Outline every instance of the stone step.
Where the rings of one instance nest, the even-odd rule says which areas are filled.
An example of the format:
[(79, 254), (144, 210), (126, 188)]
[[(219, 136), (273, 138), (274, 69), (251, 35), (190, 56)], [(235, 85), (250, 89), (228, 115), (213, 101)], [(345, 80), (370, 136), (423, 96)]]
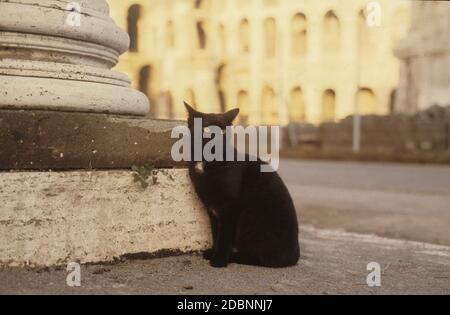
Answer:
[(157, 167), (171, 168), (181, 165), (174, 162), (170, 154), (172, 146), (176, 139), (171, 139), (171, 132), (173, 127), (184, 124), (183, 122), (145, 119), (127, 116), (116, 116), (112, 115), (45, 111), (0, 110), (0, 170), (32, 170), (129, 169), (134, 165), (142, 165), (147, 164)]
[(147, 178), (148, 186), (145, 190), (141, 182), (135, 182), (133, 172), (124, 170), (109, 171), (37, 172), (0, 172), (0, 261), (0, 265), (17, 266), (33, 266), (37, 267), (59, 265), (72, 261), (86, 263), (112, 261), (123, 255), (143, 252), (156, 253), (162, 250), (166, 251), (187, 252), (205, 249), (210, 245), (210, 237), (207, 216), (192, 187), (187, 169), (158, 169)]

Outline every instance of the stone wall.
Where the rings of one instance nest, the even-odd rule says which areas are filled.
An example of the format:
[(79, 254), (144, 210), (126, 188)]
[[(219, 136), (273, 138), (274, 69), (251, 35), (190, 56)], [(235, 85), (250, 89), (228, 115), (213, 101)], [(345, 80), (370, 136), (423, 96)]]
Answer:
[[(415, 152), (448, 152), (450, 147), (450, 107), (443, 107), (436, 106), (413, 115), (403, 114), (396, 114), (385, 116), (368, 115), (361, 117), (361, 153), (372, 153), (389, 154)], [(290, 133), (287, 127), (284, 134), (286, 140), (293, 139), (295, 141), (285, 141), (286, 146), (297, 143), (298, 147), (303, 148), (310, 147), (312, 143), (316, 149), (320, 148), (324, 152), (346, 153), (352, 151), (353, 115), (339, 122), (322, 124), (318, 128), (311, 125), (298, 126), (291, 126)]]
[[(359, 86), (365, 92), (360, 99), (360, 112), (379, 114), (390, 112), (391, 94), (398, 84), (399, 63), (393, 52), (394, 44), (406, 35), (409, 25), (409, 1), (379, 0), (382, 18), (380, 27), (369, 27), (363, 21), (361, 12), (369, 1), (363, 0), (309, 1), (295, 0), (262, 1), (258, 0), (210, 0), (206, 1), (182, 0), (149, 1), (144, 0), (108, 0), (112, 16), (123, 29), (127, 29), (130, 14), (136, 7), (140, 13), (135, 25), (138, 30), (137, 50), (123, 55), (117, 68), (131, 77), (134, 86), (146, 91), (151, 100), (153, 117), (185, 119), (183, 100), (190, 101), (202, 111), (217, 112), (227, 108), (240, 107), (242, 120), (251, 124), (281, 123), (304, 121), (316, 123), (329, 119), (341, 119), (353, 113)], [(328, 103), (323, 100), (326, 91), (335, 93)], [(200, 33), (205, 42), (204, 48), (199, 45)], [(224, 97), (224, 104), (220, 103), (219, 90)], [(359, 34), (363, 35), (364, 40), (359, 41)]]
[(0, 265), (17, 266), (27, 265), (34, 267), (61, 265), (74, 261), (85, 263), (113, 261), (127, 254), (170, 252), (186, 252), (204, 250), (210, 245), (209, 221), (206, 214), (191, 185), (187, 170), (159, 170), (156, 176), (157, 182), (144, 189), (138, 182), (134, 182), (132, 170), (53, 172), (0, 172), (0, 198), (2, 202), (0, 209)]
[[(368, 152), (388, 153), (403, 152), (428, 151), (436, 152), (449, 150), (449, 135), (450, 107), (444, 108), (437, 106), (413, 115), (396, 114), (387, 116), (362, 116), (361, 121), (361, 150)], [(335, 150), (342, 151), (351, 151), (352, 145), (353, 117), (349, 117), (338, 123), (327, 123), (322, 125), (319, 129), (319, 140), (324, 151)]]

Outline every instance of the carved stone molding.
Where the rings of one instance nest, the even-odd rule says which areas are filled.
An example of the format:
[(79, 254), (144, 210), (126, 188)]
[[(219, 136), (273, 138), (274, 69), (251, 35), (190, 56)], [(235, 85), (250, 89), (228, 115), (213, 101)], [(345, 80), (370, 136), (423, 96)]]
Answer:
[(110, 70), (117, 64), (119, 56), (129, 48), (129, 38), (127, 33), (120, 29), (109, 16), (109, 8), (105, 0), (81, 0), (74, 2), (64, 0), (47, 0), (37, 2), (33, 0), (0, 0), (0, 10), (2, 14), (0, 21), (0, 108), (53, 110), (60, 111), (95, 112), (129, 115), (146, 115), (149, 110), (149, 104), (146, 96), (130, 87), (130, 80), (126, 75)]

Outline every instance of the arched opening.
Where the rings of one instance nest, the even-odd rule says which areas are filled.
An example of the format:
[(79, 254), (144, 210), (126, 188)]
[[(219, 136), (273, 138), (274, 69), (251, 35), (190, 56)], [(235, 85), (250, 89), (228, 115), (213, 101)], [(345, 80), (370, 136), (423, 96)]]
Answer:
[(303, 92), (301, 88), (300, 87), (296, 87), (291, 90), (290, 96), (289, 109), (289, 117), (291, 122), (304, 122), (306, 118), (305, 111), (305, 106)]
[(389, 109), (389, 113), (391, 114), (395, 113), (396, 109), (397, 90), (398, 89), (393, 89), (391, 93), (390, 92)]
[(264, 39), (265, 47), (265, 53), (267, 57), (273, 57), (276, 55), (277, 39), (277, 31), (276, 22), (274, 18), (267, 18), (264, 22), (264, 31), (265, 41)]
[(198, 47), (201, 49), (205, 49), (207, 44), (207, 39), (204, 22), (202, 21), (198, 21), (196, 25), (197, 30), (198, 42)]
[(154, 83), (154, 73), (153, 69), (151, 65), (146, 65), (141, 68), (139, 72), (139, 90), (147, 96), (150, 101), (151, 105), (150, 115), (153, 117), (156, 117), (158, 113), (157, 109), (157, 105), (155, 99), (155, 93), (153, 85)]
[(360, 88), (357, 96), (358, 112), (359, 114), (364, 115), (372, 114), (376, 113), (376, 109), (377, 105), (376, 98), (374, 93), (371, 89), (367, 88)]
[(127, 25), (127, 29), (130, 39), (130, 49), (129, 47), (130, 52), (138, 52), (139, 46), (138, 48), (139, 30), (138, 25), (140, 17), (141, 17), (141, 5), (137, 4), (133, 4), (128, 10)]
[(247, 19), (243, 19), (240, 24), (239, 29), (239, 36), (241, 51), (245, 53), (249, 52), (250, 50), (250, 38), (249, 27), (249, 23)]
[(294, 56), (302, 56), (306, 54), (307, 50), (307, 20), (305, 14), (299, 13), (294, 16), (292, 23), (292, 52)]
[(194, 5), (196, 9), (201, 9), (204, 3), (204, 0), (195, 0), (195, 4)]
[(263, 123), (270, 124), (274, 124), (278, 122), (278, 113), (276, 101), (276, 96), (274, 90), (270, 87), (266, 87), (263, 89), (262, 98), (262, 119)]
[(166, 43), (167, 47), (172, 48), (176, 47), (175, 46), (175, 36), (174, 25), (172, 21), (168, 21), (167, 23), (166, 30)]
[(184, 100), (186, 102), (194, 108), (198, 107), (197, 106), (195, 94), (193, 90), (191, 89), (187, 89), (185, 93)]
[(330, 121), (334, 121), (336, 116), (336, 94), (333, 90), (329, 89), (325, 91), (324, 92), (322, 98), (322, 121), (325, 122)]
[(324, 52), (329, 53), (335, 52), (335, 51), (339, 50), (340, 46), (341, 37), (340, 24), (339, 19), (333, 11), (328, 11), (324, 17), (323, 26), (323, 48)]
[(249, 99), (248, 92), (244, 90), (240, 90), (238, 93), (237, 100), (238, 107), (240, 110), (239, 120), (240, 124), (245, 125), (247, 125), (249, 121)]

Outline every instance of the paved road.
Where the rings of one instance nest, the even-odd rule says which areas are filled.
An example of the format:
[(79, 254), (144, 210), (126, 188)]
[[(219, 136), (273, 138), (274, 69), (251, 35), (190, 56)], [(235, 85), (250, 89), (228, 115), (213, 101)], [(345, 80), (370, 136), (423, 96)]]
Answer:
[[(109, 293), (122, 294), (304, 294), (450, 294), (450, 247), (387, 239), (371, 236), (316, 229), (304, 227), (301, 234), (302, 258), (299, 265), (290, 268), (278, 269), (260, 268), (233, 264), (225, 269), (214, 269), (198, 255), (188, 255), (142, 261), (128, 261), (113, 265), (82, 266), (81, 279), (81, 288), (71, 288), (66, 285), (67, 272), (63, 269), (38, 272), (21, 268), (0, 268), (0, 294), (39, 294), (105, 294)], [(369, 262), (378, 262), (381, 268), (381, 287), (368, 287), (366, 280), (368, 275), (367, 266)]]
[(343, 229), (350, 232), (371, 233), (386, 237), (419, 241), (438, 244), (450, 245), (450, 166), (433, 166), (375, 163), (298, 161), (282, 160), (280, 166), (280, 173), (288, 186), (300, 215), (301, 223), (319, 228)]

